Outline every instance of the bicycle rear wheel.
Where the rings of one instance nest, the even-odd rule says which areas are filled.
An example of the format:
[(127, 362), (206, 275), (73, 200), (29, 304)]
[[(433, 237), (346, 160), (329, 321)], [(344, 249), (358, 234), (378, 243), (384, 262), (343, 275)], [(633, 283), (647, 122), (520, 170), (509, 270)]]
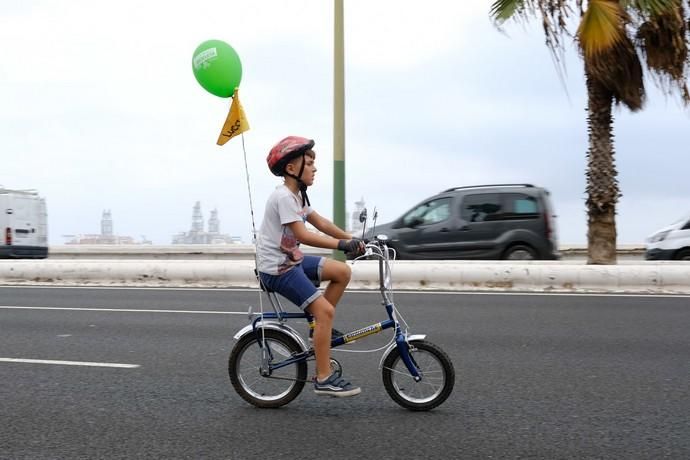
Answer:
[(445, 401), (451, 393), (454, 386), (455, 376), (454, 368), (449, 357), (441, 348), (434, 344), (423, 340), (417, 340), (409, 343), (409, 353), (422, 378), (419, 382), (415, 381), (402, 359), (399, 351), (396, 347), (387, 357), (383, 365), (382, 374), (384, 387), (391, 398), (402, 407), (415, 411), (427, 411), (436, 407)]
[[(275, 408), (287, 404), (299, 395), (304, 386), (307, 374), (307, 361), (300, 361), (273, 371), (270, 376), (262, 376), (260, 372), (262, 356), (261, 336), (260, 332), (248, 334), (238, 341), (231, 353), (228, 367), (230, 379), (235, 390), (244, 400), (255, 406), (262, 408)], [(278, 331), (266, 329), (265, 334), (265, 342), (272, 356), (271, 363), (276, 363), (284, 360), (302, 351), (301, 347), (291, 337)]]

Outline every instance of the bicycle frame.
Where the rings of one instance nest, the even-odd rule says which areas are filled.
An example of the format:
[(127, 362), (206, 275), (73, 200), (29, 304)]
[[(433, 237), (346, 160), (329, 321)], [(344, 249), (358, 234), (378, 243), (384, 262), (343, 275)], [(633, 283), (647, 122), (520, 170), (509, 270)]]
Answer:
[[(420, 381), (422, 376), (416, 364), (409, 353), (409, 342), (412, 337), (408, 337), (407, 331), (403, 332), (395, 314), (395, 306), (390, 295), (391, 286), (390, 257), (385, 235), (379, 235), (373, 241), (366, 244), (366, 252), (362, 257), (377, 257), (379, 264), (379, 272), (380, 290), (388, 319), (383, 321), (360, 328), (331, 340), (331, 349), (335, 348), (390, 328), (395, 328), (395, 341), (384, 354), (384, 358), (396, 346), (404, 363), (415, 381)], [(302, 318), (308, 320), (312, 317), (307, 312), (297, 313), (292, 313), (284, 311), (275, 292), (266, 292), (274, 312), (256, 313), (249, 312), (250, 318), (254, 317), (252, 323), (236, 334), (235, 339), (251, 331), (261, 334), (262, 340), (258, 341), (262, 349), (262, 357), (261, 374), (267, 377), (271, 375), (272, 371), (308, 359), (314, 355), (314, 348), (309, 348), (284, 360), (273, 363), (273, 354), (269, 347), (265, 346), (263, 338), (263, 329), (267, 327), (276, 328), (271, 326), (277, 320), (282, 329), (294, 338), (301, 344), (305, 345), (299, 336), (293, 329), (283, 324), (289, 319)], [(415, 340), (421, 336), (413, 336)]]

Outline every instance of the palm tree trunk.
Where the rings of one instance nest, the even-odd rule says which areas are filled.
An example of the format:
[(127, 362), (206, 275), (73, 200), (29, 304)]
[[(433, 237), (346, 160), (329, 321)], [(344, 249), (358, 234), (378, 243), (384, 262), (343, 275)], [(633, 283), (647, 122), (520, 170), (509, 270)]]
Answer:
[(586, 190), (587, 194), (586, 204), (588, 217), (588, 264), (616, 264), (616, 241), (617, 235), (615, 218), (617, 201), (620, 196), (614, 159), (613, 138), (613, 120), (612, 115), (613, 93), (586, 71), (588, 98), (588, 124), (589, 140), (587, 180)]

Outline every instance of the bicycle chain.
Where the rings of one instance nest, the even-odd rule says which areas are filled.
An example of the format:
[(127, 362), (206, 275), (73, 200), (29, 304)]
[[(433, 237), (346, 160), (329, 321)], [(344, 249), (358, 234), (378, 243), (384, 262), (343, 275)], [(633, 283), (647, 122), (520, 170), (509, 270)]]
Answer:
[[(291, 381), (309, 383), (314, 381), (314, 379), (313, 378), (309, 380), (303, 380), (294, 378), (282, 377), (273, 376), (269, 375), (270, 376), (262, 376), (265, 378)], [(311, 357), (313, 358), (307, 358), (304, 362), (315, 361), (315, 358)]]
[[(262, 376), (265, 378), (291, 381), (307, 383), (312, 383), (315, 381), (315, 377), (312, 377), (312, 378), (308, 380), (304, 380), (293, 378), (284, 377), (272, 376)], [(305, 360), (305, 362), (314, 361), (316, 359), (312, 357)]]

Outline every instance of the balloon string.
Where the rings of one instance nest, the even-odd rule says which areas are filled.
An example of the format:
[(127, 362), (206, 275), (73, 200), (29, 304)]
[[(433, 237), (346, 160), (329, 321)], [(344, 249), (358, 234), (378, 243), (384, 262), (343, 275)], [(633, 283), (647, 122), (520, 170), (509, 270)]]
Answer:
[[(256, 231), (254, 214), (253, 205), (253, 201), (250, 184), (250, 179), (248, 167), (247, 156), (245, 145), (244, 134), (242, 133), (239, 135), (241, 136), (243, 152), (245, 168), (247, 185), (249, 199), (250, 209), (252, 228), (252, 242), (256, 247)], [(256, 254), (255, 257), (256, 260)]]
[[(249, 199), (252, 228), (252, 243), (254, 246), (255, 252), (254, 250), (255, 273), (257, 277), (257, 282), (262, 283), (258, 272), (258, 260), (257, 241), (257, 237), (254, 214), (253, 201), (250, 183), (250, 179), (245, 145), (244, 134), (240, 133), (242, 144), (244, 162), (246, 175), (246, 179)], [(259, 284), (259, 300), (261, 317), (263, 317), (263, 297), (261, 294), (261, 287)]]

